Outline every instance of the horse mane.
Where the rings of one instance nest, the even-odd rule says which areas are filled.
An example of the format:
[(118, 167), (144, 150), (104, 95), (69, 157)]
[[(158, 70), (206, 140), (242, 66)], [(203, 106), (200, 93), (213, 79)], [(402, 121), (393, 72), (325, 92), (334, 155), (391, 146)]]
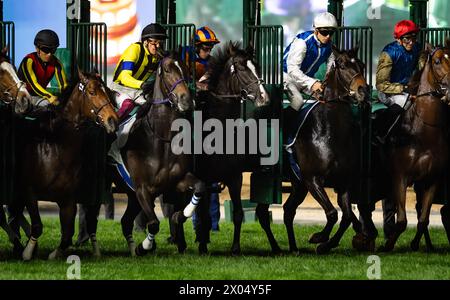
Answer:
[[(417, 94), (419, 87), (422, 74), (428, 61), (428, 55), (430, 54), (430, 50), (424, 49), (419, 53), (419, 58), (418, 67), (414, 72), (410, 79), (408, 83), (409, 91), (410, 94), (415, 95)], [(422, 60), (425, 63), (422, 65), (419, 64)]]
[[(241, 47), (241, 43), (238, 41), (229, 41), (223, 46), (217, 49), (217, 52), (211, 58), (208, 64), (209, 81), (208, 86), (209, 90), (215, 90), (220, 80), (222, 74), (229, 59), (233, 56), (239, 55), (243, 55), (247, 57), (248, 55)], [(233, 49), (236, 54), (234, 55), (228, 50)]]

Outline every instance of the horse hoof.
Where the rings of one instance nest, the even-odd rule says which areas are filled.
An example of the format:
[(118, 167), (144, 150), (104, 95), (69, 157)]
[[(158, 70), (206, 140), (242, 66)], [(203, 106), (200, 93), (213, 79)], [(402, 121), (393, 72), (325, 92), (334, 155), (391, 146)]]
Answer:
[(312, 234), (309, 240), (309, 243), (316, 244), (324, 243), (328, 241), (329, 240), (329, 236), (322, 233), (323, 232), (320, 232)]
[(277, 247), (273, 247), (272, 250), (272, 254), (275, 255), (281, 255), (282, 253), (282, 251), (280, 247), (276, 246)]
[(16, 241), (18, 242), (14, 242), (13, 251), (13, 256), (16, 258), (21, 258), (25, 248), (23, 246), (20, 242), (21, 241)]
[(179, 254), (184, 254), (187, 248), (187, 245), (185, 244), (183, 245), (179, 245), (177, 248)]
[(393, 250), (393, 246), (389, 245), (387, 241), (385, 245), (381, 245), (378, 249), (378, 252), (391, 252)]
[(128, 247), (132, 257), (135, 257), (136, 255), (136, 245), (134, 241), (129, 243), (128, 242)]
[(208, 252), (207, 245), (205, 244), (200, 243), (199, 246), (199, 254), (202, 255), (206, 255)]
[(135, 251), (136, 256), (145, 256), (147, 254), (156, 250), (156, 242), (154, 241), (153, 240), (152, 247), (149, 249), (148, 250), (143, 248), (142, 243), (139, 244)]
[(63, 257), (63, 251), (60, 249), (58, 248), (56, 249), (52, 252), (49, 254), (48, 259), (49, 260), (55, 260)]
[(331, 249), (327, 243), (323, 243), (319, 244), (316, 248), (316, 254), (322, 255), (320, 254), (325, 254), (329, 253)]
[(300, 250), (296, 247), (290, 247), (289, 250), (289, 252), (293, 254), (297, 254), (299, 251)]
[(375, 248), (375, 240), (367, 238), (362, 234), (358, 234), (354, 236), (352, 240), (352, 247), (358, 251), (363, 252), (369, 251), (370, 252), (374, 252)]
[(412, 242), (411, 240), (410, 246), (412, 250), (413, 251), (418, 251), (419, 249), (419, 241), (413, 240)]
[(239, 246), (235, 247), (232, 247), (231, 252), (233, 256), (239, 256), (241, 254), (241, 250)]

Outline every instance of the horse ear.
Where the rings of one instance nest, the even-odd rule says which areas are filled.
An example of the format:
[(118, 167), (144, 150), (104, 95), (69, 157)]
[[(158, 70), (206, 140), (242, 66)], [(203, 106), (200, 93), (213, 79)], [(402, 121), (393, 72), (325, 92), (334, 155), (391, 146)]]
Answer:
[(7, 44), (1, 51), (1, 52), (3, 55), (7, 55), (9, 47), (8, 46)]
[(236, 50), (235, 46), (231, 40), (230, 40), (228, 44), (227, 51), (227, 53), (231, 56), (235, 56), (236, 52)]
[(342, 52), (338, 49), (340, 48), (337, 48), (333, 43), (332, 47), (332, 51), (335, 56), (336, 57), (342, 54)]
[(428, 51), (426, 52), (431, 53), (433, 51), (434, 47), (429, 43), (425, 43), (425, 51)]
[(80, 80), (80, 81), (85, 82), (86, 80), (86, 78), (83, 73), (79, 68), (78, 66), (77, 68), (78, 76)]
[(99, 72), (97, 67), (94, 67), (93, 71), (96, 77), (99, 78), (101, 77), (100, 72)]

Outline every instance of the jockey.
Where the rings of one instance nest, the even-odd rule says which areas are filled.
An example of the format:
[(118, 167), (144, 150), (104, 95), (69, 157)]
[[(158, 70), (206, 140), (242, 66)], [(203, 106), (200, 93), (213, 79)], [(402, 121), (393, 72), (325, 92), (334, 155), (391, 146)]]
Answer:
[(46, 88), (52, 78), (56, 75), (56, 79), (60, 92), (64, 90), (67, 86), (67, 81), (63, 66), (59, 60), (54, 55), (54, 54), (59, 46), (59, 40), (58, 36), (54, 31), (47, 29), (38, 32), (34, 40), (34, 44), (36, 48), (36, 52), (31, 53), (25, 56), (19, 67), (18, 74), (19, 78), (27, 84), (27, 89), (32, 97), (33, 105), (37, 106), (58, 105), (59, 103), (57, 96), (47, 91)]
[(389, 107), (384, 114), (384, 119), (381, 123), (375, 138), (383, 145), (386, 137), (404, 110), (405, 105), (409, 97), (409, 90), (408, 83), (415, 70), (417, 69), (420, 55), (420, 47), (417, 42), (417, 34), (419, 30), (415, 23), (409, 20), (402, 20), (395, 25), (394, 32), (394, 37), (396, 40), (385, 46), (381, 53), (378, 64), (376, 74), (376, 87), (378, 91), (379, 100)]
[(158, 67), (161, 57), (158, 53), (158, 49), (163, 46), (163, 42), (167, 37), (165, 29), (159, 24), (153, 23), (148, 25), (143, 29), (140, 42), (134, 43), (127, 48), (121, 57), (115, 69), (112, 82), (110, 88), (119, 94), (116, 98), (118, 109), (118, 117), (126, 116), (131, 111), (135, 104), (142, 105), (146, 102), (144, 95), (151, 93), (153, 89), (155, 78), (153, 76)]
[(191, 62), (190, 59), (189, 54), (193, 53), (195, 55), (194, 59), (195, 63), (195, 74), (197, 79), (197, 87), (201, 90), (206, 90), (206, 85), (207, 75), (205, 76), (208, 69), (208, 62), (211, 57), (211, 52), (216, 44), (220, 43), (215, 34), (209, 27), (205, 26), (197, 29), (194, 37), (195, 43), (195, 51), (190, 51), (194, 49), (187, 47), (183, 48), (182, 55), (183, 59), (189, 67)]
[(332, 47), (331, 38), (337, 27), (337, 22), (335, 17), (331, 13), (325, 12), (317, 15), (314, 19), (313, 26), (315, 30), (299, 33), (284, 51), (283, 59), (284, 85), (291, 103), (290, 107), (284, 110), (285, 123), (283, 127), (288, 133), (293, 130), (295, 120), (298, 113), (304, 102), (302, 92), (310, 95), (315, 94), (319, 94), (323, 92), (323, 87), (321, 81), (313, 77), (323, 63), (327, 62), (327, 72), (330, 70), (335, 58), (332, 52)]

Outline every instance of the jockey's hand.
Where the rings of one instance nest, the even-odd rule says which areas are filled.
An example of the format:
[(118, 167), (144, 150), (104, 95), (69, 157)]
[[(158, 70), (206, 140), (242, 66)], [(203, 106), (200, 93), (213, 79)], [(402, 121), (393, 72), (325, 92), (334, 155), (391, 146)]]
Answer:
[(320, 81), (317, 81), (312, 85), (311, 89), (312, 93), (316, 94), (318, 93), (322, 93), (323, 91), (323, 86), (321, 82)]
[(146, 80), (148, 81), (143, 82), (141, 86), (141, 90), (143, 91), (144, 95), (145, 95), (149, 94), (153, 92), (153, 89), (155, 81), (150, 80)]
[(60, 103), (57, 97), (55, 96), (51, 96), (48, 100), (50, 104), (54, 105), (55, 106), (59, 105)]
[(208, 84), (205, 82), (196, 82), (196, 86), (198, 90), (204, 91), (208, 90)]

